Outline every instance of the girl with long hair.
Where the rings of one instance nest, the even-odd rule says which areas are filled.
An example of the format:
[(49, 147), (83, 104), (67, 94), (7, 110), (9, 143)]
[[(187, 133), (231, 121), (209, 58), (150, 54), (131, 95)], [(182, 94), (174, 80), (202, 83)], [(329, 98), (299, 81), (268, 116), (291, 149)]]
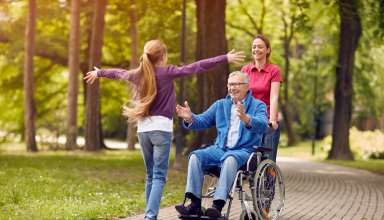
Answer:
[(227, 54), (201, 60), (191, 64), (179, 67), (172, 65), (167, 65), (167, 49), (165, 44), (159, 40), (150, 40), (145, 44), (139, 67), (131, 70), (115, 69), (98, 69), (88, 72), (85, 79), (87, 83), (93, 83), (98, 77), (103, 77), (114, 79), (128, 80), (134, 85), (136, 93), (136, 99), (132, 102), (130, 106), (124, 106), (124, 110), (123, 114), (128, 117), (128, 121), (137, 121), (138, 125), (137, 132), (146, 169), (146, 200), (145, 219), (157, 219), (159, 208), (164, 186), (166, 181), (173, 128), (173, 117), (176, 107), (176, 99), (173, 82), (176, 78), (204, 72), (220, 64), (229, 63), (237, 63), (243, 61), (246, 56), (241, 52), (236, 52), (232, 51)]

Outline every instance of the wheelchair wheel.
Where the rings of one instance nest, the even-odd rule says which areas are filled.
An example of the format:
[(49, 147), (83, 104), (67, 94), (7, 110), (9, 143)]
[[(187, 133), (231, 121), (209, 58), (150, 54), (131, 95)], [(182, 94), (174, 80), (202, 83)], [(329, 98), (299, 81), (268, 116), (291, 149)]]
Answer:
[(208, 208), (206, 207), (211, 207), (213, 201), (213, 197), (216, 190), (216, 186), (218, 181), (218, 179), (216, 176), (212, 175), (205, 175), (204, 177), (204, 181), (202, 189), (202, 207)]
[(253, 210), (250, 214), (251, 214), (251, 218), (250, 218), (245, 210), (243, 210), (240, 216), (240, 220), (258, 220), (259, 218), (258, 219), (257, 212), (256, 214)]
[(252, 196), (253, 196), (253, 204), (256, 211), (261, 220), (276, 220), (280, 216), (282, 212), (284, 207), (285, 193), (285, 188), (282, 173), (279, 167), (271, 160), (267, 159), (262, 161), (258, 166), (256, 171), (254, 184)]

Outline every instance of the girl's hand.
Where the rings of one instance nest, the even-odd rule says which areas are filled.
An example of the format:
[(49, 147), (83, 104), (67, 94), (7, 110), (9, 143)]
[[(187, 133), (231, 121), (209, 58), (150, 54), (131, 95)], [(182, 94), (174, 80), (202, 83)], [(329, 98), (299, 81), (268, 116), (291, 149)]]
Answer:
[(84, 80), (86, 80), (86, 83), (91, 84), (95, 83), (94, 82), (98, 77), (97, 78), (97, 73), (99, 69), (96, 67), (94, 67), (94, 70), (87, 73), (86, 72), (86, 77), (85, 75)]
[(239, 63), (242, 62), (243, 62), (246, 56), (245, 56), (244, 52), (240, 51), (241, 52), (235, 52), (235, 51), (233, 48), (231, 51), (227, 53), (228, 64), (229, 63), (241, 64)]

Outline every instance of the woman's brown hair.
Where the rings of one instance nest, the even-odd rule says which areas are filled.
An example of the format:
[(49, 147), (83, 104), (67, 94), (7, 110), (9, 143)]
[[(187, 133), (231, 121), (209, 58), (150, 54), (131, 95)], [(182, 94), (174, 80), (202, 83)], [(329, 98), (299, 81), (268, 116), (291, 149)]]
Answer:
[(138, 72), (140, 81), (137, 90), (137, 99), (133, 103), (133, 107), (125, 106), (123, 108), (123, 115), (127, 116), (129, 121), (136, 121), (140, 119), (149, 115), (150, 107), (156, 96), (157, 92), (156, 80), (155, 75), (154, 69), (155, 65), (160, 61), (165, 58), (167, 51), (166, 45), (162, 41), (158, 40), (150, 40), (145, 44), (144, 49), (143, 55), (140, 59), (140, 64), (138, 68)]
[(257, 35), (256, 35), (254, 39), (253, 40), (253, 41), (257, 39), (261, 39), (264, 43), (266, 46), (268, 50), (269, 48), (269, 53), (267, 55), (267, 61), (269, 64), (270, 60), (270, 56), (272, 48), (271, 48), (269, 39), (263, 35), (259, 34)]

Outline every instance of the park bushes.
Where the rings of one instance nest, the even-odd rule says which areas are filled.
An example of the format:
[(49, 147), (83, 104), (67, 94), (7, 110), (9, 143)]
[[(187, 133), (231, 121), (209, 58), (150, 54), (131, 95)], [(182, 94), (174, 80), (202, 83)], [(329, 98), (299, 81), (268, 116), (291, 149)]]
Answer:
[[(350, 128), (350, 145), (356, 159), (384, 159), (384, 132), (379, 130), (369, 131), (361, 131), (354, 127)], [(325, 138), (322, 146), (323, 150), (328, 151), (331, 149), (331, 137), (330, 135)]]

